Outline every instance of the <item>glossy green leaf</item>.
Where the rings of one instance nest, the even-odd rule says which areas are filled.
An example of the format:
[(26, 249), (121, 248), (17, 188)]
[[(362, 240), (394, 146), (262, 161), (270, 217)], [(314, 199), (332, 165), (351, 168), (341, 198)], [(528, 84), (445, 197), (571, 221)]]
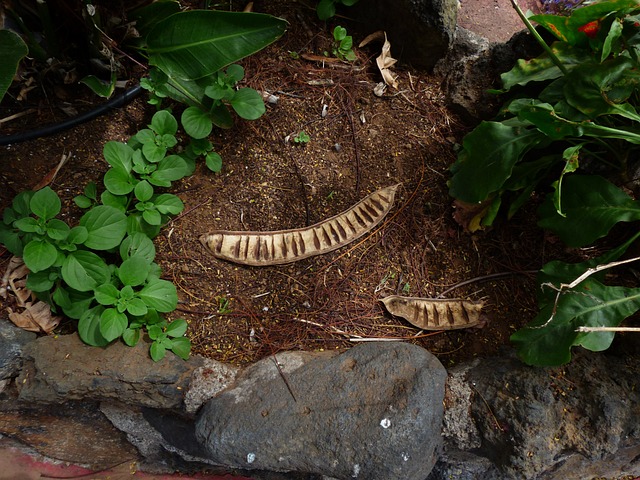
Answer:
[(63, 262), (61, 270), (64, 281), (72, 288), (80, 292), (91, 291), (99, 285), (103, 285), (109, 281), (111, 276), (109, 268), (103, 259), (94, 253), (89, 251), (79, 250), (68, 255)]
[(142, 180), (136, 184), (134, 190), (134, 194), (137, 199), (141, 202), (145, 202), (149, 200), (153, 195), (154, 191), (152, 186), (146, 180)]
[(230, 104), (235, 111), (242, 119), (253, 120), (260, 118), (266, 111), (263, 98), (256, 90), (249, 88), (241, 88), (236, 93)]
[(55, 246), (45, 240), (35, 239), (25, 245), (23, 251), (23, 258), (24, 262), (31, 272), (37, 272), (45, 270), (52, 266), (56, 261), (58, 255), (58, 251)]
[(181, 123), (186, 133), (191, 137), (195, 139), (204, 139), (211, 133), (213, 124), (207, 113), (197, 107), (188, 107), (183, 113), (181, 117)]
[(94, 289), (94, 293), (96, 301), (100, 304), (105, 306), (109, 306), (114, 305), (118, 302), (119, 296), (119, 291), (117, 287), (109, 283), (105, 284), (99, 285)]
[(148, 307), (160, 312), (172, 312), (177, 306), (178, 298), (176, 288), (172, 283), (167, 281), (159, 279), (148, 283), (139, 293), (139, 296), (145, 303)]
[(188, 325), (186, 321), (182, 319), (176, 319), (169, 323), (165, 331), (166, 334), (171, 337), (180, 337), (184, 336), (187, 330)]
[(12, 31), (5, 29), (0, 29), (0, 101), (1, 101), (12, 82), (16, 74), (20, 62), (28, 53), (28, 47), (19, 35)]
[(135, 255), (146, 260), (148, 264), (152, 263), (155, 257), (156, 251), (152, 240), (145, 234), (138, 232), (131, 235), (127, 236), (121, 244), (119, 250), (121, 258), (125, 260)]
[(126, 232), (127, 223), (127, 219), (125, 214), (115, 208), (105, 205), (101, 205), (93, 208), (82, 216), (79, 223), (87, 229), (88, 237), (84, 244), (89, 248), (97, 250), (107, 250), (118, 246), (121, 242)]
[(190, 355), (191, 347), (191, 343), (189, 339), (185, 337), (179, 337), (170, 339), (171, 345), (171, 351), (176, 355), (184, 360), (188, 360)]
[(156, 362), (161, 360), (165, 357), (166, 351), (166, 350), (163, 345), (159, 342), (155, 341), (151, 344), (150, 349), (150, 355), (152, 359), (152, 360)]
[(132, 347), (136, 345), (139, 341), (141, 337), (139, 328), (126, 328), (122, 335), (122, 338), (126, 345)]
[(217, 152), (211, 152), (206, 154), (205, 158), (205, 162), (208, 169), (214, 172), (220, 172), (222, 167), (222, 158)]
[(149, 269), (149, 260), (140, 255), (134, 255), (123, 261), (118, 270), (118, 276), (124, 285), (133, 286), (142, 285), (146, 280)]
[(126, 315), (117, 311), (115, 308), (107, 308), (102, 313), (100, 317), (100, 333), (106, 341), (110, 342), (121, 336), (124, 332), (128, 325), (128, 320)]
[(171, 194), (161, 194), (154, 198), (154, 203), (157, 210), (162, 214), (176, 215), (182, 212), (184, 208), (184, 205), (180, 198), (175, 195)]
[(134, 190), (136, 182), (134, 176), (121, 168), (110, 168), (105, 174), (103, 178), (104, 184), (108, 191), (114, 195), (127, 195)]
[(520, 358), (527, 364), (541, 366), (552, 366), (567, 363), (571, 357), (571, 347), (581, 345), (593, 351), (601, 351), (609, 347), (613, 339), (613, 332), (580, 333), (575, 330), (580, 326), (605, 327), (616, 327), (626, 318), (640, 309), (640, 289), (607, 286), (590, 277), (574, 289), (560, 294), (557, 305), (550, 303), (542, 308), (531, 324), (513, 334), (510, 340), (515, 344)]
[(32, 195), (30, 203), (30, 208), (33, 213), (34, 214), (42, 219), (47, 220), (54, 218), (61, 210), (61, 202), (58, 196), (51, 188), (47, 186), (36, 192)]
[(158, 67), (171, 78), (184, 79), (197, 79), (213, 74), (224, 67), (256, 52), (278, 39), (285, 32), (286, 24), (284, 20), (264, 14), (217, 11), (188, 11), (175, 14), (158, 23), (149, 33), (147, 39), (149, 59), (150, 64)]
[(169, 155), (162, 160), (158, 165), (157, 170), (152, 173), (151, 177), (152, 183), (155, 181), (171, 182), (179, 180), (186, 176), (189, 172), (189, 168), (185, 160), (181, 157), (177, 155)]
[(121, 169), (130, 173), (132, 164), (131, 160), (133, 153), (133, 149), (129, 146), (121, 142), (113, 141), (108, 141), (103, 148), (103, 154), (106, 160), (112, 167)]
[(485, 121), (463, 139), (463, 149), (456, 162), (451, 168), (453, 175), (449, 185), (449, 192), (453, 197), (468, 203), (476, 203), (486, 200), (490, 194), (500, 189), (505, 182), (510, 176), (514, 166), (525, 153), (544, 139), (544, 134), (536, 129), (529, 130), (518, 127), (510, 127), (498, 122), (489, 122)]
[(156, 112), (152, 118), (150, 127), (156, 134), (161, 136), (166, 135), (174, 136), (177, 132), (178, 124), (174, 116), (167, 110), (161, 110)]
[(107, 346), (110, 342), (101, 333), (100, 328), (101, 320), (101, 315), (105, 308), (101, 306), (97, 306), (85, 311), (80, 318), (78, 324), (78, 334), (83, 341), (89, 345), (94, 346)]
[(585, 246), (606, 235), (616, 223), (640, 220), (640, 202), (633, 199), (617, 187), (600, 176), (592, 175), (579, 175), (575, 174), (566, 178), (563, 184), (563, 192), (561, 208), (567, 217), (559, 215), (553, 203), (553, 198), (548, 196), (539, 209), (539, 225), (554, 232), (568, 245), (572, 247)]

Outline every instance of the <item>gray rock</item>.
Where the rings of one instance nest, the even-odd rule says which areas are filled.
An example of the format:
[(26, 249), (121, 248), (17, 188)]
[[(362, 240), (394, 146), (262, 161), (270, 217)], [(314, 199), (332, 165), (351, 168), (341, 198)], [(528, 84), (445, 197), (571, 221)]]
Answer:
[(504, 99), (488, 91), (488, 89), (501, 89), (500, 74), (508, 71), (514, 66), (518, 58), (530, 58), (539, 54), (541, 49), (530, 34), (526, 31), (515, 34), (508, 43), (492, 43), (470, 31), (458, 26), (452, 47), (446, 57), (439, 62), (435, 68), (435, 73), (443, 77), (442, 87), (449, 107), (468, 121), (486, 120), (494, 116)]
[(129, 404), (156, 408), (179, 409), (183, 407), (183, 396), (188, 387), (192, 371), (203, 364), (201, 357), (193, 357), (188, 361), (183, 361), (170, 354), (158, 362), (152, 362), (148, 352), (148, 344), (141, 342), (133, 348), (117, 341), (104, 348), (92, 347), (84, 344), (76, 334), (56, 337), (43, 337), (27, 345), (24, 349), (24, 366), (16, 382), (20, 400), (41, 403), (60, 403), (70, 400), (116, 400)]
[[(640, 417), (638, 413), (640, 394), (635, 387), (640, 370), (637, 360), (627, 361), (605, 355), (586, 352), (575, 356), (571, 363), (561, 368), (532, 368), (509, 356), (483, 359), (461, 371), (454, 383), (466, 378), (471, 390), (455, 389), (459, 396), (454, 403), (444, 402), (455, 407), (455, 415), (445, 415), (445, 454), (430, 479), (448, 478), (444, 473), (468, 467), (476, 470), (472, 478), (485, 479), (576, 479), (640, 474), (640, 466), (637, 455), (640, 451)], [(456, 463), (461, 447), (467, 445), (477, 457), (472, 461)], [(494, 466), (489, 469), (484, 461), (489, 460)], [(477, 469), (487, 468), (481, 475)]]
[(17, 376), (22, 363), (21, 357), (24, 346), (37, 338), (35, 333), (26, 331), (15, 326), (8, 320), (0, 319), (0, 380), (8, 379)]
[(208, 402), (201, 411), (196, 423), (196, 436), (208, 450), (209, 456), (214, 462), (238, 468), (301, 472), (325, 475), (339, 479), (363, 478), (368, 480), (389, 479), (424, 480), (433, 467), (441, 443), (442, 405), (446, 372), (438, 360), (422, 348), (404, 343), (373, 343), (357, 346), (338, 356), (333, 353), (318, 356), (306, 353), (278, 353), (279, 371), (273, 357), (265, 359), (242, 372), (233, 386)]
[(366, 34), (379, 30), (385, 30), (391, 44), (393, 57), (417, 67), (430, 69), (434, 67), (437, 62), (445, 56), (454, 38), (459, 4), (457, 0), (363, 0), (347, 10), (349, 16), (357, 18), (367, 29)]
[(194, 414), (205, 402), (225, 389), (234, 381), (237, 374), (240, 368), (209, 359), (203, 358), (203, 366), (199, 367), (194, 370), (184, 399), (185, 409), (188, 414)]

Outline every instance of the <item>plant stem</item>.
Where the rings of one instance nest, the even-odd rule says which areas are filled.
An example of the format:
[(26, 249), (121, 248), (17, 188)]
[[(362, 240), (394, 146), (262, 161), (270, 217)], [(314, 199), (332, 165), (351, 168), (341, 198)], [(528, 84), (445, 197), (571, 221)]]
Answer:
[(512, 5), (523, 22), (529, 31), (534, 37), (542, 47), (549, 56), (554, 63), (561, 71), (565, 76), (569, 73), (567, 69), (552, 51), (551, 49), (542, 38), (534, 27), (524, 14), (518, 5), (516, 0), (511, 0)]

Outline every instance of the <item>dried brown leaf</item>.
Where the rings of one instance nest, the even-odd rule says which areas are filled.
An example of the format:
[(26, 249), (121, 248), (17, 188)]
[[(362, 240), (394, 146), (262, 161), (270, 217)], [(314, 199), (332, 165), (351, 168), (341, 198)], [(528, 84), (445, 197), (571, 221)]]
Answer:
[(390, 69), (397, 61), (396, 59), (392, 58), (390, 53), (391, 45), (387, 38), (385, 32), (384, 39), (384, 43), (382, 49), (381, 55), (377, 57), (376, 62), (385, 83), (390, 86), (397, 89), (398, 88), (398, 84), (396, 77)]
[(18, 327), (28, 331), (40, 332), (49, 334), (57, 327), (61, 320), (60, 316), (53, 316), (49, 305), (42, 301), (38, 301), (34, 304), (27, 303), (24, 312), (14, 312), (9, 309), (9, 319)]

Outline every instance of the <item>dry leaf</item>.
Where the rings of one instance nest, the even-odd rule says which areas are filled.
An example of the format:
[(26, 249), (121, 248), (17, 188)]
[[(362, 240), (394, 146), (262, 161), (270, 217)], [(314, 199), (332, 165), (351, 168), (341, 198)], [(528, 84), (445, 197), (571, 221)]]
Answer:
[(20, 313), (7, 309), (9, 312), (9, 319), (18, 327), (28, 331), (36, 332), (51, 333), (57, 327), (61, 320), (60, 316), (52, 316), (49, 304), (38, 300), (35, 304), (28, 303), (24, 311)]
[(361, 42), (360, 41), (359, 48), (361, 48), (374, 41), (380, 41), (384, 42), (386, 39), (386, 35), (384, 31), (380, 30), (366, 36)]
[(397, 89), (398, 87), (398, 83), (396, 78), (390, 69), (397, 61), (396, 59), (392, 58), (390, 53), (391, 45), (386, 36), (386, 32), (382, 31), (377, 31), (367, 36), (359, 45), (360, 48), (374, 41), (383, 41), (383, 45), (381, 53), (376, 59), (376, 63), (380, 71), (385, 84)]
[(392, 295), (380, 300), (392, 315), (402, 317), (417, 327), (424, 330), (447, 330), (467, 328), (475, 326), (481, 323), (480, 315), (483, 303), (457, 299), (437, 299), (406, 297)]
[(475, 204), (467, 203), (455, 199), (454, 204), (455, 210), (453, 214), (454, 220), (468, 232), (472, 233), (478, 230), (482, 229), (481, 221), (485, 215), (487, 210), (491, 204), (491, 200)]

